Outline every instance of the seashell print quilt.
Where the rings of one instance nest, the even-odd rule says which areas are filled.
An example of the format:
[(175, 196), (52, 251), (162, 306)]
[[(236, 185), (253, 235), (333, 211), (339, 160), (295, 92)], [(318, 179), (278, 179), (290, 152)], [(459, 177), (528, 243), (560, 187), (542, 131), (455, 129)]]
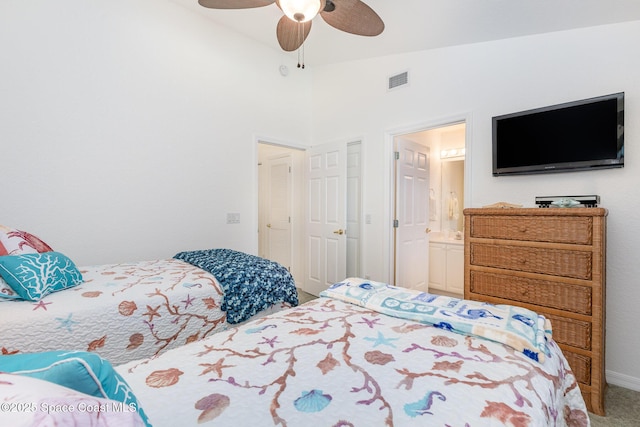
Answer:
[[(80, 267), (84, 282), (78, 286), (48, 295), (38, 302), (12, 300), (0, 302), (0, 350), (5, 354), (45, 351), (66, 349), (92, 351), (107, 359), (114, 365), (133, 360), (155, 356), (168, 349), (201, 339), (213, 333), (227, 328), (226, 314), (221, 308), (224, 293), (218, 281), (209, 273), (195, 266), (177, 259), (163, 259), (137, 262)], [(290, 307), (289, 303), (273, 304), (259, 315)]]
[(414, 321), (391, 316), (337, 299), (322, 297), (294, 308), (266, 316), (167, 352), (156, 358), (130, 362), (116, 368), (131, 387), (154, 427), (193, 426), (285, 426), (289, 427), (358, 426), (442, 426), (471, 427), (494, 426), (589, 426), (589, 419), (579, 386), (557, 344), (551, 340), (547, 357), (539, 363), (509, 346), (475, 336), (468, 336)]

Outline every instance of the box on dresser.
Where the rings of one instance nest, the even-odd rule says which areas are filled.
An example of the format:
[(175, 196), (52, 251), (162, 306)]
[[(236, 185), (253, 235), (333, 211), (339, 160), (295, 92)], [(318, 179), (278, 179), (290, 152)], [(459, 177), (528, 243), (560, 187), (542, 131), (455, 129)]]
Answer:
[(606, 208), (516, 208), (510, 209), (470, 208), (465, 210), (465, 271), (464, 298), (498, 304), (520, 305), (544, 315), (552, 321), (554, 340), (560, 345), (578, 381), (589, 411), (604, 416), (604, 391), (606, 384), (604, 373), (605, 341), (605, 264)]

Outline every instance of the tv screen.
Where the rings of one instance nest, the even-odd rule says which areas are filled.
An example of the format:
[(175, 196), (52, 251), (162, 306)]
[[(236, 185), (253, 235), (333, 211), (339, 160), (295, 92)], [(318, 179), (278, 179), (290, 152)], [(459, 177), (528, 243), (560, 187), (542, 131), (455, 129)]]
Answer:
[(624, 92), (614, 94), (509, 114), (493, 117), (493, 175), (528, 174), (551, 172), (559, 172), (624, 167)]

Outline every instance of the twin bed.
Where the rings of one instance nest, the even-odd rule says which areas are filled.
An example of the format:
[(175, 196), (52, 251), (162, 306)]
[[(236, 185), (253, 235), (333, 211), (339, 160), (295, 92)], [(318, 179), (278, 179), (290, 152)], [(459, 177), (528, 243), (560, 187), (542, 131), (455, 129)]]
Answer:
[[(153, 357), (119, 364), (109, 376), (100, 371), (93, 376), (112, 378), (128, 393), (128, 401), (107, 395), (64, 395), (35, 392), (20, 382), (34, 379), (16, 375), (0, 375), (0, 394), (9, 407), (34, 409), (22, 415), (25, 426), (36, 420), (89, 426), (87, 417), (98, 425), (164, 426), (229, 425), (282, 426), (412, 426), (417, 425), (452, 426), (589, 426), (589, 418), (578, 384), (557, 344), (549, 336), (548, 326), (534, 314), (412, 291), (355, 279), (338, 283), (318, 299), (235, 326)], [(9, 420), (16, 413), (0, 413), (0, 423)], [(134, 418), (130, 412), (143, 411), (144, 417)], [(91, 401), (92, 413), (85, 410), (88, 397)], [(86, 357), (81, 352), (73, 357)]]
[[(320, 298), (286, 311), (282, 311), (169, 352), (158, 358), (132, 362), (115, 368), (135, 391), (153, 426), (212, 424), (210, 425), (361, 426), (587, 426), (589, 421), (578, 385), (558, 347), (552, 340), (536, 344), (536, 332), (525, 349), (516, 337), (523, 331), (545, 331), (530, 323), (539, 319), (534, 315), (525, 321), (523, 311), (512, 312), (503, 328), (494, 328), (496, 317), (502, 317), (504, 310), (445, 297), (439, 297), (373, 282), (351, 279), (335, 285)], [(474, 325), (468, 334), (459, 333), (467, 326)]]
[[(284, 275), (271, 264), (248, 265), (246, 255), (224, 250), (217, 254), (199, 251), (179, 254), (173, 259), (80, 268), (84, 283), (51, 294), (37, 301), (6, 301), (0, 307), (0, 401), (0, 425), (135, 426), (249, 425), (264, 426), (403, 426), (426, 425), (471, 427), (486, 426), (589, 426), (589, 419), (577, 381), (553, 337), (550, 325), (544, 317), (518, 307), (492, 305), (419, 292), (360, 279), (346, 279), (323, 292), (319, 298), (298, 306)], [(225, 262), (212, 262), (216, 254)]]
[[(48, 295), (36, 301), (12, 299), (0, 303), (0, 348), (4, 354), (46, 351), (68, 348), (95, 352), (115, 364), (158, 355), (164, 351), (202, 338), (248, 319), (297, 305), (297, 292), (294, 281), (288, 271), (279, 265), (260, 258), (234, 251), (216, 250), (185, 252), (177, 254), (175, 258), (127, 263), (78, 267), (83, 279), (80, 284)], [(222, 280), (218, 280), (209, 270), (215, 271)], [(204, 269), (193, 264), (199, 260)]]

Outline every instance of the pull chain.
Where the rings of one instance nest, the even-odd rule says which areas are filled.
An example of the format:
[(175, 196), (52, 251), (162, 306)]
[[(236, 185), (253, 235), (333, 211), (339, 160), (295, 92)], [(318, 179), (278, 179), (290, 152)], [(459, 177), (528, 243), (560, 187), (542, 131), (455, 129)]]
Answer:
[(298, 62), (297, 67), (300, 68), (304, 69), (305, 68), (304, 61), (304, 24), (302, 23), (298, 23), (298, 33), (299, 39), (301, 42), (300, 47), (299, 47), (297, 52), (298, 56)]

